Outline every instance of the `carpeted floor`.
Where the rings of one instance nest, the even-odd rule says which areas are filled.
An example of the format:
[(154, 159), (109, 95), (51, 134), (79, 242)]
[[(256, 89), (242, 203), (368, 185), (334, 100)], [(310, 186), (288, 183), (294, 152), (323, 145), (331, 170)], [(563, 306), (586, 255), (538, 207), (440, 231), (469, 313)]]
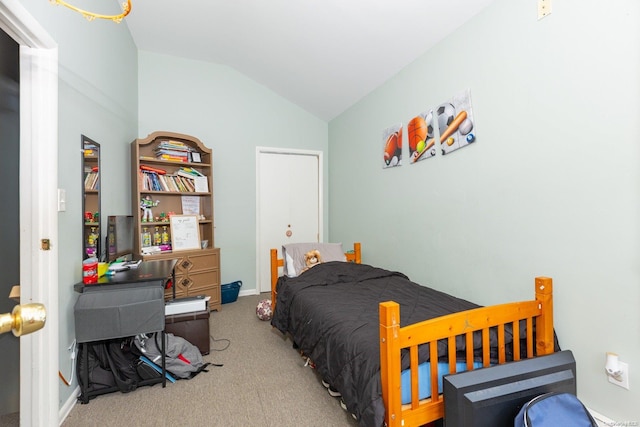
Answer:
[(223, 305), (220, 312), (212, 312), (210, 321), (212, 340), (212, 352), (204, 357), (205, 361), (225, 365), (221, 367), (213, 367), (190, 380), (181, 380), (164, 388), (159, 385), (140, 388), (130, 393), (114, 393), (95, 397), (86, 405), (77, 403), (63, 423), (62, 427), (115, 426), (250, 426), (354, 427), (358, 424), (340, 406), (339, 399), (330, 396), (313, 369), (305, 366), (305, 362), (292, 347), (292, 343), (271, 327), (269, 322), (260, 321), (255, 314), (256, 303), (268, 295), (262, 295), (241, 297), (235, 302)]

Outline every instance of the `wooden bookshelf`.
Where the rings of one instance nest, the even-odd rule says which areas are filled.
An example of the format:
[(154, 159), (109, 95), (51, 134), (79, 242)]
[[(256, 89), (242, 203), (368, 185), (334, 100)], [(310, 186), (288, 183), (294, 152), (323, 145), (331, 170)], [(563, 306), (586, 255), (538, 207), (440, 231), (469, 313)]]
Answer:
[[(194, 136), (170, 132), (154, 132), (146, 137), (134, 140), (131, 145), (132, 205), (135, 221), (134, 243), (138, 257), (145, 260), (168, 259), (177, 259), (175, 287), (176, 297), (203, 295), (210, 296), (209, 306), (210, 310), (219, 310), (221, 305), (220, 280), (220, 249), (215, 247), (214, 236), (213, 158), (212, 151)], [(192, 215), (196, 217), (193, 231), (197, 230), (199, 238), (189, 249), (175, 250), (165, 250), (173, 239), (178, 238), (179, 228), (174, 236), (170, 219), (171, 215)], [(143, 218), (141, 202), (146, 197), (155, 205), (151, 207), (152, 219)], [(147, 246), (143, 235), (146, 231), (151, 234), (151, 245)], [(160, 242), (153, 241), (156, 227), (161, 236)], [(170, 238), (162, 243), (162, 235), (165, 229)], [(172, 289), (166, 289), (166, 299), (172, 298)], [(200, 245), (204, 240), (207, 244), (205, 249)], [(189, 152), (182, 151), (180, 145), (187, 148)], [(152, 252), (160, 247), (163, 251)]]

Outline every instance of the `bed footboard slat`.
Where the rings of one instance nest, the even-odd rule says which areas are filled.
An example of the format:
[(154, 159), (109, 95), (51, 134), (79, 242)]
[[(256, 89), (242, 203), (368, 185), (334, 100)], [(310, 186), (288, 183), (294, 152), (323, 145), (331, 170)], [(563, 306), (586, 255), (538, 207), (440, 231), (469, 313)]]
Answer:
[(466, 369), (468, 370), (472, 370), (473, 368), (474, 355), (473, 352), (473, 331), (472, 333), (471, 331), (466, 334), (465, 338), (466, 356), (465, 355), (466, 363)]
[(439, 396), (438, 383), (438, 349), (437, 342), (433, 342), (429, 344), (430, 363), (430, 376), (431, 400), (433, 401), (438, 400)]
[(506, 362), (506, 358), (505, 335), (505, 330), (504, 325), (499, 325), (498, 328), (498, 364), (502, 364)]
[[(444, 407), (442, 395), (438, 393), (437, 376), (437, 363), (431, 363), (430, 372), (431, 398), (417, 401), (417, 367), (417, 346), (429, 344), (430, 361), (438, 361), (437, 342), (445, 339), (449, 350), (448, 361), (450, 372), (456, 372), (456, 336), (463, 336), (466, 344), (465, 356), (468, 371), (474, 369), (473, 333), (478, 331), (481, 335), (482, 347), (481, 351), (483, 366), (491, 365), (490, 333), (497, 330), (498, 364), (506, 363), (506, 336), (505, 325), (511, 325), (513, 337), (513, 358), (518, 361), (521, 357), (520, 344), (521, 335), (520, 328), (521, 321), (526, 323), (526, 346), (527, 358), (552, 353), (554, 349), (552, 291), (552, 282), (550, 278), (538, 277), (536, 281), (536, 300), (479, 308), (428, 320), (400, 328), (400, 316), (399, 305), (393, 302), (380, 303), (380, 342), (382, 395), (386, 410), (385, 421), (387, 426), (419, 426), (436, 420), (444, 416)], [(411, 404), (402, 406), (401, 401), (401, 350), (410, 347), (411, 375)], [(536, 330), (535, 337), (533, 333), (534, 318)]]
[(418, 366), (418, 347), (413, 345), (410, 349), (410, 359), (411, 381), (411, 386), (412, 406), (414, 409), (418, 407), (419, 401), (419, 389)]
[(456, 357), (457, 351), (455, 336), (448, 337), (448, 342), (447, 346), (448, 350), (448, 355), (449, 373), (456, 373), (457, 371)]
[(401, 384), (400, 380), (401, 370), (401, 362), (399, 333), (400, 327), (400, 317), (399, 304), (392, 302), (385, 302), (380, 304), (379, 308), (380, 320), (380, 344), (382, 396), (385, 403), (385, 421), (388, 426), (395, 426), (399, 425), (396, 420), (400, 420), (401, 408)]
[[(520, 342), (520, 320), (512, 322), (513, 340), (515, 342)], [(513, 349), (513, 357), (515, 361), (517, 361), (521, 359), (520, 348), (520, 346), (514, 346)]]

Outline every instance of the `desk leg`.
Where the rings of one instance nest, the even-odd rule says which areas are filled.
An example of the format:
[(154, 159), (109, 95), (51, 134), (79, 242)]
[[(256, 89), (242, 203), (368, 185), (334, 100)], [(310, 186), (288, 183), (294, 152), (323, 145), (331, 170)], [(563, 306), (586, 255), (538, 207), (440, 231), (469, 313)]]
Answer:
[(88, 343), (79, 343), (79, 351), (80, 349), (83, 365), (83, 370), (82, 385), (80, 399), (82, 404), (86, 404), (89, 402), (88, 391), (88, 374), (89, 376), (88, 369)]
[(166, 354), (166, 341), (165, 332), (163, 329), (161, 334), (162, 336), (161, 354), (162, 376), (162, 388), (166, 387), (166, 360), (165, 362)]

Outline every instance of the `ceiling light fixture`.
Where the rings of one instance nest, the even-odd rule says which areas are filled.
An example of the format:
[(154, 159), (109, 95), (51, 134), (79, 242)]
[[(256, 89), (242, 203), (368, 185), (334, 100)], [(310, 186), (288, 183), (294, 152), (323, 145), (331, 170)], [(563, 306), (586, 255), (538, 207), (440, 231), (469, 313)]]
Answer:
[(58, 5), (62, 5), (83, 15), (88, 21), (92, 21), (96, 19), (96, 18), (100, 19), (111, 20), (117, 23), (121, 22), (123, 18), (129, 14), (131, 10), (131, 0), (126, 0), (128, 1), (122, 3), (122, 8), (123, 12), (118, 15), (107, 15), (90, 12), (79, 8), (70, 4), (65, 1), (61, 0), (48, 0), (53, 4)]

